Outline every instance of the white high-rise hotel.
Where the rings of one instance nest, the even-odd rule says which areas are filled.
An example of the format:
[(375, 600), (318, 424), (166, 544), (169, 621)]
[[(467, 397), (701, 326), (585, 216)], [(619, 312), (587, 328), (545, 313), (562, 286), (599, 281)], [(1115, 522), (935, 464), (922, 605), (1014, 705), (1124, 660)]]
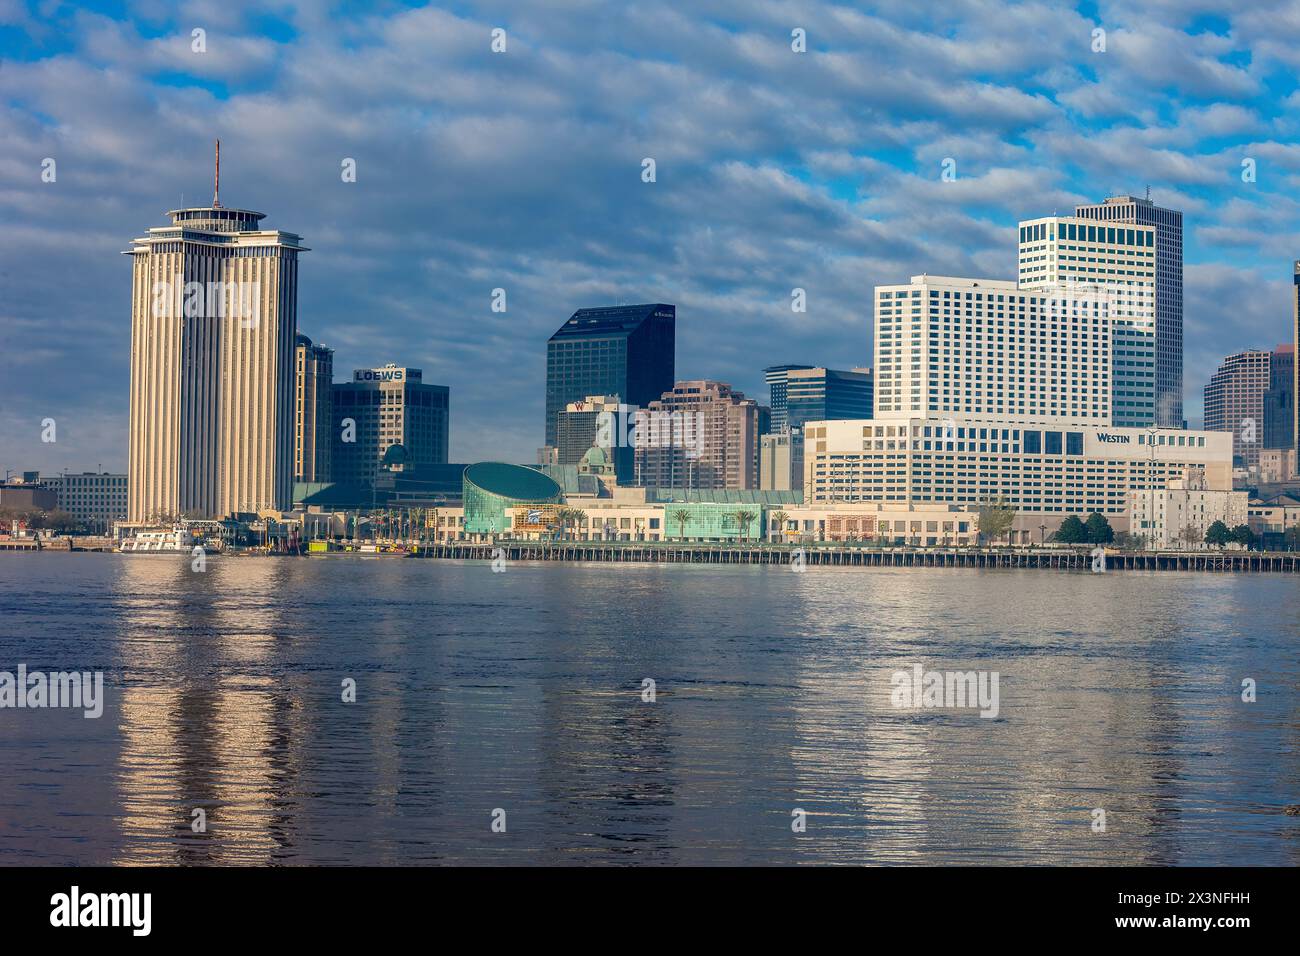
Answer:
[(1022, 288), (1037, 289), (1088, 284), (1105, 295), (1111, 322), (1111, 419), (1116, 426), (1141, 427), (1156, 422), (1156, 237), (1154, 227), (1106, 224), (1074, 217), (1052, 217), (1020, 223), (1019, 283)]
[(1020, 282), (915, 275), (907, 285), (877, 286), (875, 308), (875, 419), (808, 423), (805, 434), (805, 504), (881, 501), (903, 507), (970, 506), (1000, 498), (1019, 512), (1016, 541), (1036, 540), (1066, 517), (1099, 511), (1124, 531), (1131, 511), (1133, 491), (1194, 479), (1209, 489), (1231, 488), (1231, 434), (1156, 427), (1154, 228), (1135, 224), (1113, 225), (1075, 217), (1051, 217), (1020, 224)]
[(212, 206), (172, 210), (170, 226), (151, 228), (126, 254), (133, 256), (130, 428), (128, 516), (132, 522), (155, 521), (186, 515), (212, 516), (286, 509), (291, 505), (293, 473), (297, 255), (305, 250), (296, 234), (259, 228), (264, 213), (222, 207), (215, 192)]

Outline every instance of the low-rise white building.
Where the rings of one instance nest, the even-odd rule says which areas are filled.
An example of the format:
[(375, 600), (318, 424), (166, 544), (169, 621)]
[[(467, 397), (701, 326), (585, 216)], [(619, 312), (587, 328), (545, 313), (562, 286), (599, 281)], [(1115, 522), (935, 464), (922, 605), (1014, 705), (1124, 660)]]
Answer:
[(1248, 523), (1248, 493), (1209, 488), (1201, 474), (1194, 474), (1188, 478), (1171, 482), (1170, 487), (1159, 489), (1140, 489), (1131, 491), (1129, 521), (1131, 534), (1145, 539), (1148, 547), (1154, 549), (1202, 549), (1207, 547), (1204, 540), (1206, 531), (1217, 521), (1232, 529)]

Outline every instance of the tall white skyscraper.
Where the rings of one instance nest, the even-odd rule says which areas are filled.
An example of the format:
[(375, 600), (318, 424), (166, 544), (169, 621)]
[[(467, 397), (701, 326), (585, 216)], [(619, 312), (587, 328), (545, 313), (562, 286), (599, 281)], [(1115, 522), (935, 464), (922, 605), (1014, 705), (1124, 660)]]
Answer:
[(1156, 380), (1157, 424), (1162, 427), (1182, 428), (1183, 420), (1183, 225), (1181, 212), (1155, 205), (1150, 199), (1122, 195), (1108, 198), (1101, 203), (1076, 206), (1075, 216), (1108, 225), (1133, 224), (1154, 226), (1156, 233)]
[(128, 516), (131, 521), (154, 521), (189, 515), (208, 517), (290, 508), (293, 481), (296, 308), (298, 254), (305, 250), (296, 234), (259, 228), (264, 213), (222, 207), (215, 187), (212, 206), (172, 210), (170, 226), (152, 228), (125, 253), (133, 257), (130, 429)]
[(1157, 422), (1156, 360), (1156, 228), (1132, 224), (1114, 225), (1077, 217), (1048, 217), (1019, 223), (1019, 286), (1026, 289), (1088, 285), (1102, 287), (1111, 321), (1111, 418), (1117, 427), (1143, 427)]

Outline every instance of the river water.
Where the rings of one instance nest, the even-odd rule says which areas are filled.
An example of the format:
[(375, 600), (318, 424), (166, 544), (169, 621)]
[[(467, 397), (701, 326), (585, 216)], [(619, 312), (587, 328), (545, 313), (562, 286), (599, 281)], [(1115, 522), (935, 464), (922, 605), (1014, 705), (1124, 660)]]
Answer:
[[(1300, 579), (1278, 575), (861, 568), (512, 564), (353, 557), (282, 558), (214, 557), (197, 573), (186, 556), (43, 553), (0, 555), (0, 671), (103, 671), (103, 717), (71, 709), (0, 709), (0, 864), (584, 864), (1300, 864), (1300, 819), (1280, 812), (1300, 800)], [(893, 674), (922, 670), (997, 675), (997, 717), (970, 707), (897, 707)], [(1242, 701), (1243, 681), (1255, 682), (1255, 701)]]

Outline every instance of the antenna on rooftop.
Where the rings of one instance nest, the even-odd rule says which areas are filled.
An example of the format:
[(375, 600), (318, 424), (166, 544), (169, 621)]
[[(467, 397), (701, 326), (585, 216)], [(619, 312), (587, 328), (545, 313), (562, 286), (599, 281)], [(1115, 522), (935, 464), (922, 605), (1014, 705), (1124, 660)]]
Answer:
[(1150, 185), (1147, 183), (1146, 189), (1146, 193), (1145, 197), (1147, 201), (1150, 201), (1151, 189)]
[(220, 208), (219, 197), (220, 152), (220, 143), (218, 138), (215, 142), (215, 163), (213, 208)]

